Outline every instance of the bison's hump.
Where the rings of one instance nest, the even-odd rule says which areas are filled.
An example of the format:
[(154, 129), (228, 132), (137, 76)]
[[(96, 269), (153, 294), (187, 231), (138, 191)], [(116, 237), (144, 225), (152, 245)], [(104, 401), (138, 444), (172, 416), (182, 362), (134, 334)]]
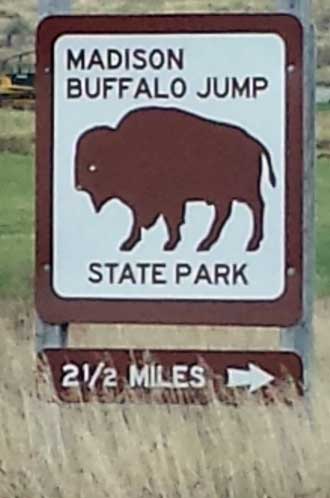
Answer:
[(224, 134), (230, 137), (241, 135), (239, 137), (257, 142), (254, 138), (247, 133), (244, 129), (238, 126), (224, 122), (220, 122), (197, 115), (182, 109), (175, 108), (153, 107), (146, 107), (133, 110), (126, 114), (119, 124), (118, 129), (129, 131), (145, 130), (147, 132), (157, 133), (160, 129), (167, 130), (166, 134), (170, 131), (174, 132), (184, 130), (195, 132), (213, 132)]

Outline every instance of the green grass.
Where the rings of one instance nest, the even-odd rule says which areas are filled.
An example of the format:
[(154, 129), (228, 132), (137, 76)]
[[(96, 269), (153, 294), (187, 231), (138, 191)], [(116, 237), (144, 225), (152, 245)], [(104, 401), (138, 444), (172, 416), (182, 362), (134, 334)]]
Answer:
[(0, 156), (0, 201), (1, 205), (0, 216), (0, 297), (27, 297), (31, 295), (32, 286), (33, 232), (33, 189), (32, 156), (23, 156), (3, 152)]
[(322, 113), (325, 112), (329, 112), (330, 114), (330, 103), (326, 102), (322, 102), (324, 103), (318, 103), (316, 106), (317, 113), (318, 112)]
[[(33, 161), (32, 156), (16, 155), (4, 152), (0, 157), (0, 197), (1, 201), (0, 220), (0, 298), (30, 297), (32, 293), (33, 257)], [(316, 262), (317, 270), (316, 275), (317, 291), (319, 296), (325, 296), (330, 295), (330, 204), (329, 200), (330, 184), (330, 159), (323, 159), (318, 162), (317, 167), (316, 194), (316, 211), (317, 227)]]
[(330, 295), (330, 203), (329, 199), (330, 185), (330, 161), (325, 159), (319, 161), (317, 165), (316, 188), (316, 271), (317, 269), (316, 278), (317, 291), (319, 296), (326, 296)]

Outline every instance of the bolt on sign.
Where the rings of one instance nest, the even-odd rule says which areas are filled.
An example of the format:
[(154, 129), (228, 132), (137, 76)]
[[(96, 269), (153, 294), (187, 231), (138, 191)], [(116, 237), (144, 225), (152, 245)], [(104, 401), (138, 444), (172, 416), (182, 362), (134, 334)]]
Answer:
[(68, 349), (63, 350), (46, 350), (45, 353), (58, 399), (69, 402), (98, 400), (104, 402), (145, 401), (181, 403), (204, 403), (216, 399), (229, 403), (235, 401), (239, 392), (259, 393), (268, 400), (275, 399), (296, 399), (297, 394), (302, 394), (302, 362), (296, 354), (286, 352), (176, 351), (155, 350), (151, 351)]
[(42, 318), (50, 323), (73, 322), (110, 322), (269, 325), (288, 325), (296, 323), (301, 316), (302, 249), (302, 29), (297, 19), (286, 15), (189, 16), (72, 17), (47, 18), (39, 27), (37, 39), (38, 63), (37, 132), (37, 308)]

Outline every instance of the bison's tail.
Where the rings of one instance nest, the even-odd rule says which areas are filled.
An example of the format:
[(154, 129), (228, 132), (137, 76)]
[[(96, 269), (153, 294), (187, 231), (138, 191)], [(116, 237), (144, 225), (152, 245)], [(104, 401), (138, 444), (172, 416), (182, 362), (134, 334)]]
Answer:
[(276, 185), (276, 179), (273, 167), (272, 159), (270, 154), (267, 148), (263, 146), (262, 147), (262, 152), (266, 157), (268, 165), (269, 171), (269, 179), (272, 186), (273, 187), (277, 186)]

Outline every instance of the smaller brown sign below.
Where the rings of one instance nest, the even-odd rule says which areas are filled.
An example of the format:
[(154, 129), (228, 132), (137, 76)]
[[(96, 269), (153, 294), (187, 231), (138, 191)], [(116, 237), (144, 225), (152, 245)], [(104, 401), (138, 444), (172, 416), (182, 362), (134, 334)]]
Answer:
[(291, 403), (296, 396), (302, 394), (303, 369), (301, 360), (297, 354), (286, 352), (190, 351), (166, 350), (139, 350), (117, 349), (108, 350), (70, 349), (50, 349), (41, 358), (41, 365), (45, 372), (48, 363), (56, 392), (59, 400), (67, 402), (82, 402), (93, 401), (122, 403), (127, 402), (191, 403), (204, 404), (216, 399), (229, 404), (237, 404), (244, 392), (253, 393), (269, 402), (278, 399)]

